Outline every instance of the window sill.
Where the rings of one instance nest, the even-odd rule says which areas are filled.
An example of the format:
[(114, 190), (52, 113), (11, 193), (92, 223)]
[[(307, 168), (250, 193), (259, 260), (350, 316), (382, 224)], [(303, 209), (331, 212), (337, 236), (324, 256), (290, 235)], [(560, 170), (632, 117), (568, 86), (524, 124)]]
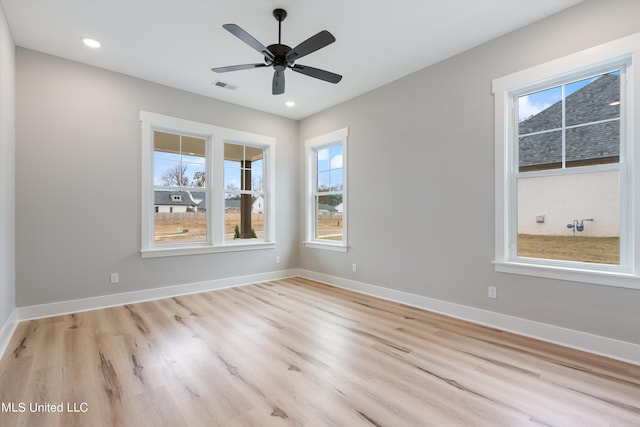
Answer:
[(175, 246), (163, 248), (144, 249), (140, 251), (141, 255), (141, 258), (154, 258), (176, 256), (196, 255), (203, 254), (227, 252), (232, 252), (267, 249), (273, 249), (277, 246), (275, 242), (257, 242), (243, 243), (231, 243), (223, 245), (213, 246), (200, 246), (178, 247)]
[(320, 249), (338, 252), (348, 252), (348, 246), (340, 244), (328, 243), (316, 241), (304, 241), (305, 246), (309, 248)]
[(493, 261), (496, 272), (508, 273), (554, 279), (618, 287), (636, 289), (640, 289), (640, 276), (629, 273), (606, 271), (602, 271), (554, 266), (501, 261)]

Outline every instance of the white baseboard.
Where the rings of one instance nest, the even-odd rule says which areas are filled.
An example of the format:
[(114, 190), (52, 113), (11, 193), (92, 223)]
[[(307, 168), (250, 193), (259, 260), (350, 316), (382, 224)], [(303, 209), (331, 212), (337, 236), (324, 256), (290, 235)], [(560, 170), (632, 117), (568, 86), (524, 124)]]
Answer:
[(580, 350), (634, 364), (640, 365), (640, 345), (552, 325), (444, 301), (338, 277), (299, 268), (298, 275), (309, 279), (350, 290), (397, 302), (498, 329)]
[(292, 269), (180, 285), (46, 304), (16, 308), (11, 314), (0, 330), (0, 357), (2, 357), (17, 326), (20, 321), (66, 314), (183, 295), (299, 276), (338, 287), (401, 303), (476, 323), (576, 349), (635, 364), (640, 366), (640, 345), (507, 315), (426, 297), (418, 295), (303, 269)]
[(8, 318), (5, 322), (0, 329), (0, 359), (2, 358), (6, 350), (18, 324), (16, 315), (17, 317), (16, 309), (13, 309)]
[(20, 321), (60, 315), (141, 302), (220, 289), (245, 285), (297, 276), (297, 269), (263, 273), (192, 283), (108, 295), (74, 300), (22, 307), (17, 308), (16, 320)]

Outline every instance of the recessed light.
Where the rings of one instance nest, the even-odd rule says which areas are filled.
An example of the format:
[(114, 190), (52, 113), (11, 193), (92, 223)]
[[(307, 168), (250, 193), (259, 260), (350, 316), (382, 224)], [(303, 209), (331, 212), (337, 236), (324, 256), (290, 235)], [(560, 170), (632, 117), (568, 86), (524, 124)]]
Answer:
[(611, 106), (613, 106), (620, 105), (620, 101), (614, 101), (609, 104)]
[(85, 45), (92, 48), (99, 48), (101, 45), (101, 43), (94, 39), (88, 38), (83, 38), (82, 40)]
[(290, 108), (295, 106), (296, 105), (294, 101), (287, 101), (286, 100), (285, 105)]

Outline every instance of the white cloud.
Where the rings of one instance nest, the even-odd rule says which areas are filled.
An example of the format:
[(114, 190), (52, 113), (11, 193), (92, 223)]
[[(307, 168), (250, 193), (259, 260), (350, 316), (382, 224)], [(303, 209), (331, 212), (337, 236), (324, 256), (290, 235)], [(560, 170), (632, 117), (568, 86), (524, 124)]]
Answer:
[(519, 116), (519, 121), (522, 121), (530, 117), (551, 106), (551, 103), (538, 103), (532, 102), (528, 95), (519, 98), (519, 104), (518, 108)]
[(339, 155), (335, 155), (331, 160), (331, 164), (330, 165), (331, 169), (335, 169), (342, 168), (342, 164), (343, 158), (342, 154), (337, 154)]
[(329, 149), (321, 149), (323, 150), (318, 150), (317, 154), (318, 158), (318, 160), (322, 161), (323, 160), (327, 160), (329, 157)]

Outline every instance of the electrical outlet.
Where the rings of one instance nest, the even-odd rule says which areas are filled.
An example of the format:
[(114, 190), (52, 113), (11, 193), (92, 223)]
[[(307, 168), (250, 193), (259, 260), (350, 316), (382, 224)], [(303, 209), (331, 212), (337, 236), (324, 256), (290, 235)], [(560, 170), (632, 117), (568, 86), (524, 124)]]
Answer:
[(275, 259), (276, 264), (278, 264), (282, 261), (281, 260), (280, 256), (276, 256)]
[(352, 272), (357, 272), (357, 266), (354, 262), (352, 265)]
[(110, 283), (113, 284), (119, 283), (119, 274), (117, 273), (111, 273), (110, 276)]
[(488, 289), (488, 297), (493, 299), (497, 299), (497, 287), (493, 286), (489, 286)]

